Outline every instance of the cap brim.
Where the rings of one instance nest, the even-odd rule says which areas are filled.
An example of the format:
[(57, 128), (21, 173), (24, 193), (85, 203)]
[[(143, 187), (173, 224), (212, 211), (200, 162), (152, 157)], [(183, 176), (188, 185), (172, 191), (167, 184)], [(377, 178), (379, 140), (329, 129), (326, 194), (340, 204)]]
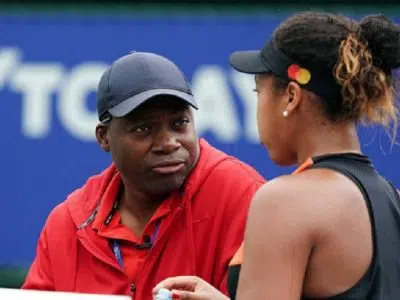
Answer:
[(238, 71), (244, 73), (253, 74), (257, 74), (270, 72), (270, 68), (263, 62), (260, 55), (260, 51), (238, 51), (231, 54), (229, 61), (231, 66)]
[(193, 95), (181, 91), (169, 89), (152, 89), (154, 90), (149, 90), (136, 95), (127, 99), (113, 107), (108, 110), (111, 115), (115, 117), (122, 117), (128, 114), (145, 102), (153, 97), (161, 95), (165, 95), (172, 96), (176, 97), (186, 102), (194, 108), (199, 109)]

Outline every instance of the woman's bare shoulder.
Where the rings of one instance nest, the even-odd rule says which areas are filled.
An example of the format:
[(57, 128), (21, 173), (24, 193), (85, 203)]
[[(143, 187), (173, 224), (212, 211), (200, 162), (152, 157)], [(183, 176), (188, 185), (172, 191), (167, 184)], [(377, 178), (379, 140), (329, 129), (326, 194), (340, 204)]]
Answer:
[[(253, 200), (252, 209), (262, 211), (267, 215), (273, 215), (282, 212), (286, 218), (299, 221), (304, 220), (304, 223), (316, 229), (326, 226), (338, 217), (348, 205), (349, 201), (356, 197), (362, 197), (356, 185), (347, 178), (340, 174), (331, 170), (319, 169), (313, 169), (294, 175), (281, 176), (266, 183), (258, 190)], [(268, 223), (268, 218), (265, 218), (265, 222)]]

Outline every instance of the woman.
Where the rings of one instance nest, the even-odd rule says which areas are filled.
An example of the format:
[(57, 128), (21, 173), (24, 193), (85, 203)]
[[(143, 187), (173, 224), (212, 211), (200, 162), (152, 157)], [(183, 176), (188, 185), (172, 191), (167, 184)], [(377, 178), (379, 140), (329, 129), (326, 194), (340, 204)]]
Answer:
[[(300, 164), (294, 175), (278, 177), (264, 185), (255, 195), (249, 214), (244, 245), (231, 263), (228, 283), (231, 299), (235, 298), (239, 269), (242, 264), (236, 299), (274, 299), (284, 300), (301, 299), (400, 299), (400, 198), (395, 189), (377, 173), (369, 159), (362, 155), (355, 125), (361, 121), (397, 128), (397, 111), (392, 74), (392, 70), (400, 66), (400, 31), (398, 26), (383, 16), (368, 16), (358, 23), (345, 17), (321, 13), (302, 13), (293, 16), (281, 24), (271, 39), (261, 51), (236, 52), (231, 57), (231, 65), (238, 71), (256, 75), (256, 90), (258, 98), (257, 120), (260, 136), (272, 159), (280, 165)], [(181, 299), (229, 299), (197, 277), (177, 277), (167, 279), (159, 284), (154, 291), (162, 287), (175, 290)]]

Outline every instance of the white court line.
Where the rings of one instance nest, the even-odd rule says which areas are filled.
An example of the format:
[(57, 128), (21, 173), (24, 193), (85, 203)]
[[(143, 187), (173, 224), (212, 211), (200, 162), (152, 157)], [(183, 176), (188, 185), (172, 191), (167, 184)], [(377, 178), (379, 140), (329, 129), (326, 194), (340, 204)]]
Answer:
[(30, 290), (12, 289), (8, 289), (0, 288), (0, 299), (3, 300), (125, 300), (132, 299), (128, 296), (105, 295), (91, 294), (82, 294), (74, 293), (56, 292), (42, 291)]

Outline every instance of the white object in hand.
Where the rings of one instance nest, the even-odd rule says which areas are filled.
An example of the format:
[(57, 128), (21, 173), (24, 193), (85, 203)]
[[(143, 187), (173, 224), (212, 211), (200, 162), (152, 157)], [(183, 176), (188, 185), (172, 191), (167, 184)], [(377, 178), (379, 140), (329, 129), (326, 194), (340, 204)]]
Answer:
[(154, 300), (172, 300), (173, 298), (172, 292), (167, 289), (163, 288), (162, 288), (158, 290), (157, 295), (156, 295)]

